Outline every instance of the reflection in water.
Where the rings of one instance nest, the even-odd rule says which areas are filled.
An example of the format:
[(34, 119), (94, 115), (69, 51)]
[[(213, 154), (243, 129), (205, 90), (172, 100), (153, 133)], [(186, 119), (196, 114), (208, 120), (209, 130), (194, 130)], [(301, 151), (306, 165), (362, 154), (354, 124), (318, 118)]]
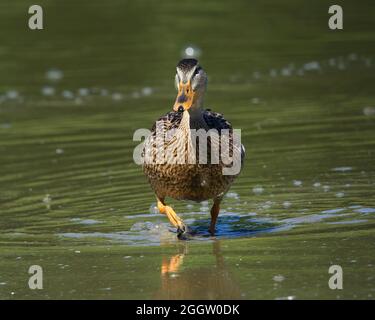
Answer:
[(207, 263), (207, 259), (204, 259), (205, 263), (200, 267), (189, 268), (189, 256), (188, 252), (189, 246), (189, 242), (182, 242), (178, 249), (178, 253), (168, 257), (163, 257), (161, 268), (161, 287), (154, 296), (155, 299), (239, 299), (243, 298), (240, 289), (237, 285), (226, 267), (220, 246), (220, 241), (217, 240), (212, 242), (212, 254), (214, 258), (214, 264)]

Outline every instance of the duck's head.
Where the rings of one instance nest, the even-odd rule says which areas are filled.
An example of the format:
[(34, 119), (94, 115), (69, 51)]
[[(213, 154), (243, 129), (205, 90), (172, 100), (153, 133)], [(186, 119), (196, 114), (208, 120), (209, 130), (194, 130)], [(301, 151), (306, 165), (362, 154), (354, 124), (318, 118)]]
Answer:
[(207, 80), (207, 76), (205, 72), (199, 65), (197, 59), (183, 59), (178, 63), (176, 68), (177, 70), (175, 78), (175, 85), (178, 92), (176, 100), (174, 105), (173, 110), (181, 112), (187, 110), (192, 110), (202, 108), (204, 94), (206, 90)]

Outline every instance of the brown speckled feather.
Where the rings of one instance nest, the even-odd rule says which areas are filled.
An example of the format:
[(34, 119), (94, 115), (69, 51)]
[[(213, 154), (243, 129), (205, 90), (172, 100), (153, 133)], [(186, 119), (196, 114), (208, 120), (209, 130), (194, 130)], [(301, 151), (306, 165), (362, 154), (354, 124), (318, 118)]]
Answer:
[[(167, 196), (177, 199), (183, 199), (199, 201), (210, 199), (220, 199), (228, 190), (231, 184), (237, 175), (222, 175), (223, 163), (215, 164), (210, 164), (210, 152), (208, 152), (208, 164), (167, 164), (145, 163), (143, 167), (144, 171), (147, 176), (154, 191), (159, 198), (163, 198)], [(204, 110), (202, 114), (204, 123), (192, 123), (191, 121), (187, 124), (190, 128), (199, 129), (203, 127), (206, 129), (216, 129), (220, 134), (220, 130), (225, 129), (232, 130), (232, 126), (221, 114), (207, 110)], [(161, 124), (164, 131), (181, 128), (184, 124), (183, 113), (171, 111), (156, 120)], [(145, 142), (145, 147), (144, 151), (149, 152), (155, 157), (156, 143), (148, 138)], [(152, 129), (151, 137), (155, 138), (156, 134), (156, 122)], [(244, 148), (241, 148), (241, 163), (243, 162), (244, 156)], [(207, 148), (209, 151), (211, 141), (209, 137), (207, 141), (208, 145)], [(194, 153), (198, 155), (199, 150), (198, 145)], [(185, 145), (178, 145), (178, 147), (185, 149)], [(176, 140), (184, 140), (179, 137)]]

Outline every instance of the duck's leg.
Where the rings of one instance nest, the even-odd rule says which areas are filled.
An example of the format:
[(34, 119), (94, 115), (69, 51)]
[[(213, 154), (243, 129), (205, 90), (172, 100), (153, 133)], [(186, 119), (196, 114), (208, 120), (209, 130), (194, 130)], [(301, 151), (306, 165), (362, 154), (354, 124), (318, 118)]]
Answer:
[(210, 224), (209, 231), (213, 237), (215, 234), (215, 228), (217, 220), (218, 215), (220, 210), (220, 205), (221, 199), (214, 199), (214, 201), (213, 205), (211, 209), (211, 222)]
[(158, 197), (157, 200), (157, 205), (159, 210), (161, 214), (166, 214), (169, 220), (177, 229), (178, 237), (179, 237), (186, 232), (187, 232), (187, 227), (181, 218), (179, 218), (173, 209), (169, 206), (165, 204), (164, 199), (164, 198), (159, 199)]

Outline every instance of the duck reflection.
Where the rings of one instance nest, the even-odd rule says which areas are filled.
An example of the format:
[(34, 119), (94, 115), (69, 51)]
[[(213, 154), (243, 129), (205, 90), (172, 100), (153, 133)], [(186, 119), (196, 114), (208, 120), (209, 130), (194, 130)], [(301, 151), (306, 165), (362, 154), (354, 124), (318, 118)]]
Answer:
[(221, 254), (220, 241), (217, 240), (212, 243), (212, 254), (214, 261), (210, 263), (206, 256), (200, 267), (199, 265), (202, 257), (197, 261), (195, 261), (196, 256), (192, 253), (189, 254), (189, 242), (182, 242), (179, 247), (177, 254), (167, 257), (163, 257), (161, 268), (161, 287), (154, 297), (157, 299), (240, 299), (242, 298), (240, 289), (235, 282), (226, 268), (223, 255)]

